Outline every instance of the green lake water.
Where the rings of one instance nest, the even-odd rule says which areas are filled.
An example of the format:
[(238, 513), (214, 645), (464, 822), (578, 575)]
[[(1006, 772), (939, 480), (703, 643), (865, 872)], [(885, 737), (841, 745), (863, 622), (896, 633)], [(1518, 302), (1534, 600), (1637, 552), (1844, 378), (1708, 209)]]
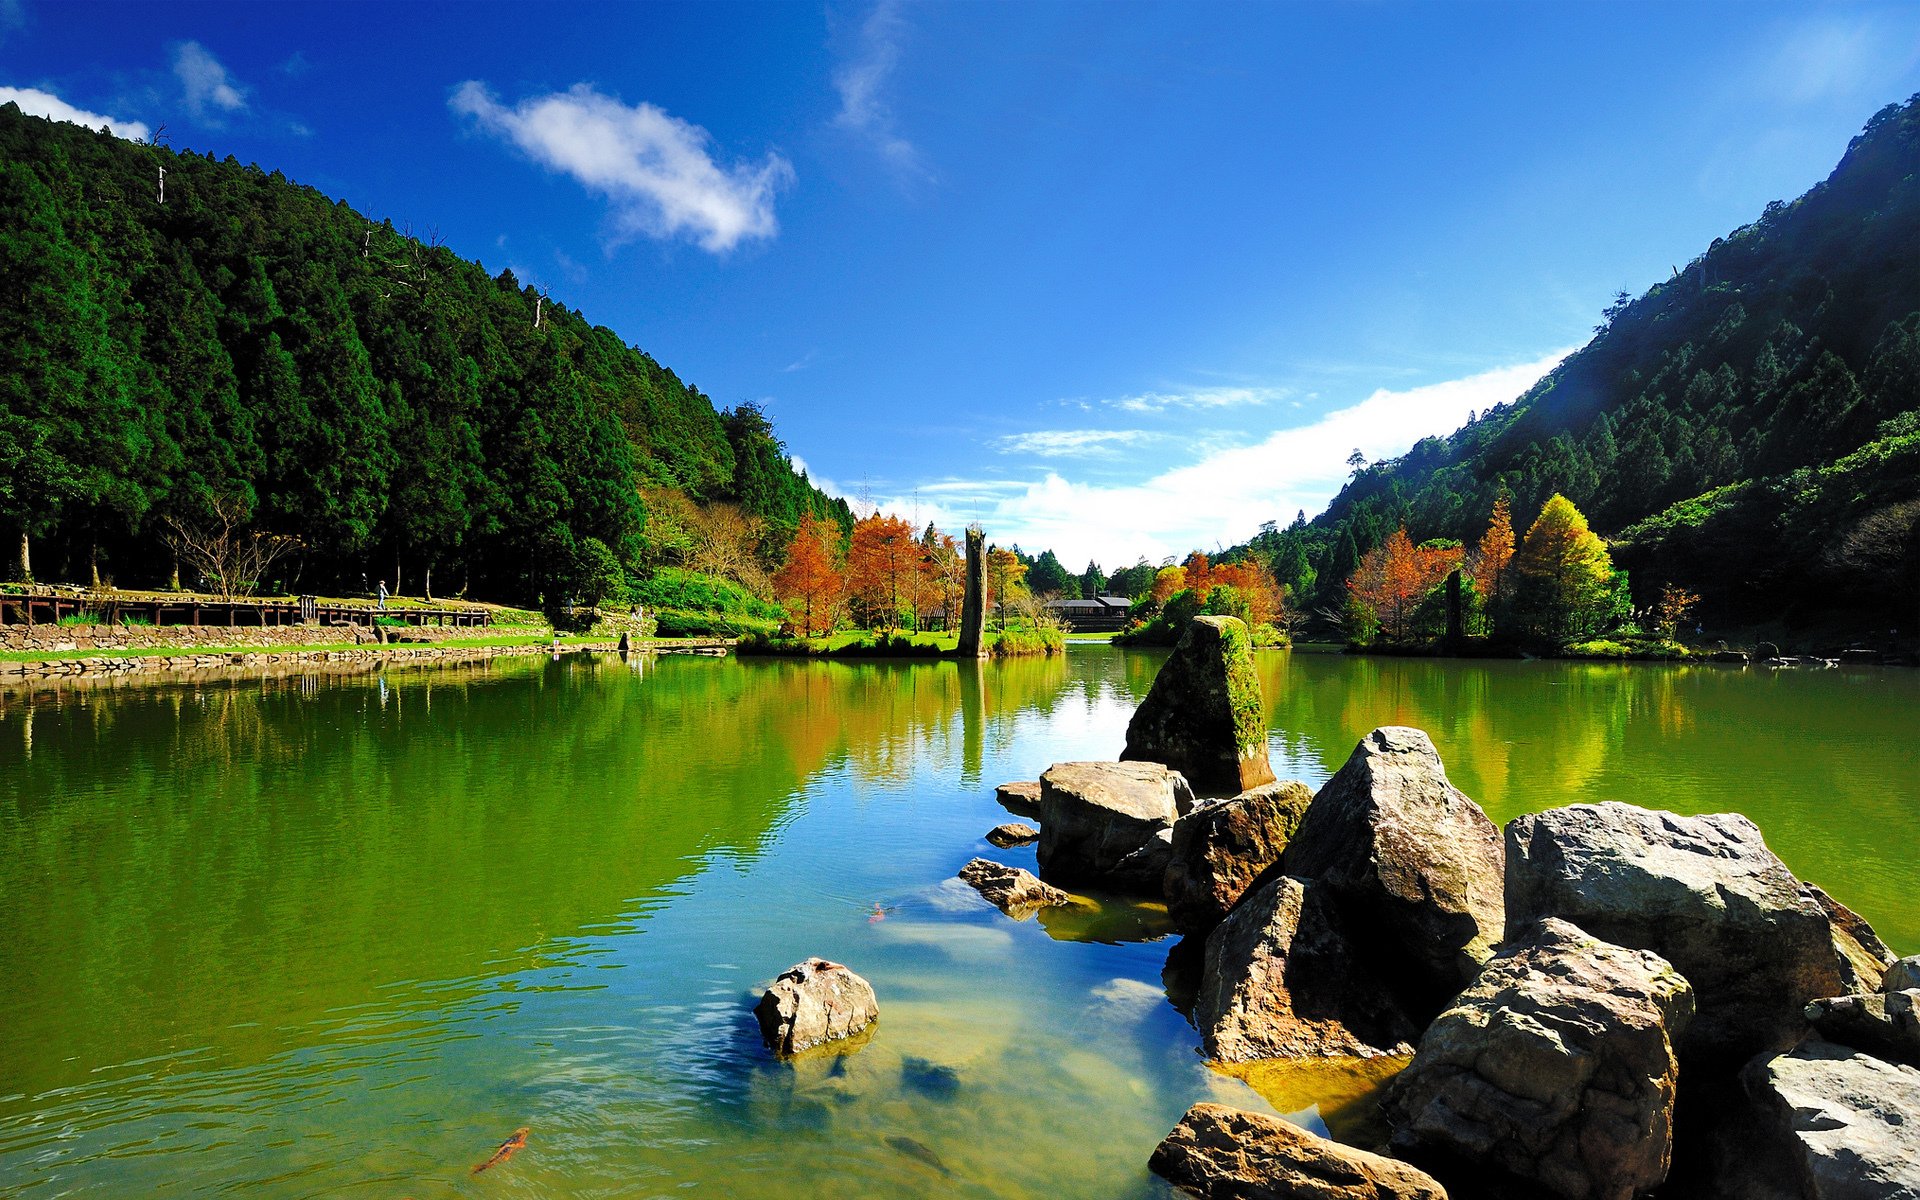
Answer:
[[(1061, 661), (891, 664), (572, 656), (379, 675), (288, 675), (0, 693), (0, 1196), (809, 1196), (1148, 1197), (1166, 1193), (1144, 1170), (1148, 1153), (1191, 1102), (1209, 1098), (1260, 1108), (1269, 1101), (1205, 1067), (1161, 980), (1173, 939), (1153, 907), (1121, 904), (1015, 924), (951, 880), (976, 853), (1032, 868), (1032, 848), (993, 851), (980, 835), (1004, 819), (991, 788), (1061, 760), (1114, 757), (1158, 657), (1078, 645)], [(1431, 732), (1454, 782), (1498, 819), (1567, 802), (1616, 799), (1692, 813), (1735, 809), (1754, 818), (1788, 864), (1867, 916), (1900, 952), (1920, 950), (1910, 879), (1920, 855), (1920, 673), (1885, 670), (1803, 672), (1526, 662), (1466, 663), (1263, 654), (1277, 773), (1319, 784), (1376, 724), (1414, 724)], [(749, 1008), (757, 985), (813, 953), (848, 963), (876, 984), (883, 1018), (858, 1052), (776, 1064), (760, 1046)], [(1274, 1105), (1314, 1125), (1351, 1102), (1352, 1081), (1310, 1075), (1262, 1085)], [(527, 1148), (483, 1175), (468, 1172), (521, 1125)]]

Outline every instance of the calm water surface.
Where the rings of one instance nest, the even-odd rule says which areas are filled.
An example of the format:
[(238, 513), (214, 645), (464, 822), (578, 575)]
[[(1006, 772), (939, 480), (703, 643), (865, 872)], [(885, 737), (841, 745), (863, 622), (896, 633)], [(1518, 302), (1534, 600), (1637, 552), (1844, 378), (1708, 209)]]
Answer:
[[(1032, 850), (992, 851), (979, 835), (1006, 817), (990, 789), (1062, 759), (1113, 757), (1158, 658), (1078, 646), (1062, 662), (874, 664), (582, 657), (386, 675), (293, 676), (0, 694), (0, 1195), (501, 1196), (813, 1196), (1148, 1197), (1166, 1194), (1143, 1170), (1149, 1151), (1192, 1101), (1209, 1098), (1334, 1120), (1367, 1085), (1334, 1073), (1266, 1077), (1255, 1091), (1206, 1069), (1161, 980), (1171, 944), (1163, 911), (1123, 904), (1014, 924), (950, 880), (976, 852), (1032, 868)], [(1900, 951), (1920, 950), (1907, 881), (1920, 854), (1919, 672), (1780, 672), (1543, 663), (1444, 663), (1280, 653), (1262, 657), (1278, 772), (1320, 783), (1375, 724), (1415, 724), (1431, 731), (1455, 782), (1498, 819), (1575, 800), (1620, 799), (1687, 812), (1745, 811), (1792, 867), (1863, 912)], [(877, 985), (883, 1021), (858, 1053), (776, 1064), (761, 1050), (748, 1007), (757, 984), (810, 953), (847, 961)], [(467, 1172), (523, 1124), (528, 1148), (484, 1175)]]

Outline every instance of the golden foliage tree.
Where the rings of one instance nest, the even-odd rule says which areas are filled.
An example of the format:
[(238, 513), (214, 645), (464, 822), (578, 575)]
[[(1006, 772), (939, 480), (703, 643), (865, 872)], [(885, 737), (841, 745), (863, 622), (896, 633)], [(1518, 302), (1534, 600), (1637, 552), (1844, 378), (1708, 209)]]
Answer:
[(1005, 629), (1008, 605), (1028, 594), (1024, 580), (1028, 569), (1013, 550), (997, 547), (989, 548), (985, 564), (989, 597), (989, 602), (999, 607), (1000, 629)]
[(1565, 497), (1557, 493), (1548, 500), (1512, 560), (1514, 602), (1530, 634), (1561, 644), (1586, 636), (1604, 617), (1615, 571), (1603, 541), (1591, 531), (1584, 515)]
[(1515, 537), (1511, 521), (1510, 497), (1503, 491), (1494, 503), (1488, 528), (1479, 541), (1474, 564), (1474, 579), (1476, 590), (1491, 605), (1505, 598), (1506, 574), (1515, 550)]
[(836, 623), (840, 606), (845, 595), (846, 583), (837, 560), (838, 526), (808, 513), (803, 516), (788, 549), (785, 562), (772, 579), (775, 591), (792, 616), (801, 636), (808, 637), (831, 631)]

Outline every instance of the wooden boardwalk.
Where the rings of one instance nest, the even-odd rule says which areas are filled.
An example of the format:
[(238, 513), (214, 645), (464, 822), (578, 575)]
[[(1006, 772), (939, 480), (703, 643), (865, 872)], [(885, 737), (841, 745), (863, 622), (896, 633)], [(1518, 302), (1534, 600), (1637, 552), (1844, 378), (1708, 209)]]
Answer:
[(117, 625), (129, 623), (159, 626), (294, 626), (302, 623), (372, 625), (378, 617), (396, 619), (411, 626), (478, 627), (491, 625), (491, 611), (484, 608), (420, 608), (393, 606), (381, 611), (376, 605), (319, 604), (314, 602), (237, 600), (223, 601), (194, 598), (132, 598), (98, 594), (45, 592), (30, 594), (0, 594), (0, 624), (56, 624), (63, 619), (92, 613), (100, 624)]

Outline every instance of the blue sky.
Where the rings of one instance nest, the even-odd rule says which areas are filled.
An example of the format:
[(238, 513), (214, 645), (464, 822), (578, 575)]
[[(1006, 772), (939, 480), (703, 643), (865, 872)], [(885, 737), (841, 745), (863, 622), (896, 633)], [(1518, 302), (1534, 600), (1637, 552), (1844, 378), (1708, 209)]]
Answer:
[(1616, 290), (1642, 291), (1722, 234), (1823, 178), (1874, 110), (1920, 91), (1920, 6), (1834, 4), (991, 4), (399, 5), (0, 3), (0, 96), (135, 134), (164, 125), (169, 143), (254, 160), (538, 284), (672, 367), (723, 405), (759, 400), (815, 477), (846, 494), (951, 526), (978, 518), (993, 537), (1108, 565), (1230, 543), (1331, 497), (1354, 447), (1377, 459), (1517, 393), (1587, 335)]

